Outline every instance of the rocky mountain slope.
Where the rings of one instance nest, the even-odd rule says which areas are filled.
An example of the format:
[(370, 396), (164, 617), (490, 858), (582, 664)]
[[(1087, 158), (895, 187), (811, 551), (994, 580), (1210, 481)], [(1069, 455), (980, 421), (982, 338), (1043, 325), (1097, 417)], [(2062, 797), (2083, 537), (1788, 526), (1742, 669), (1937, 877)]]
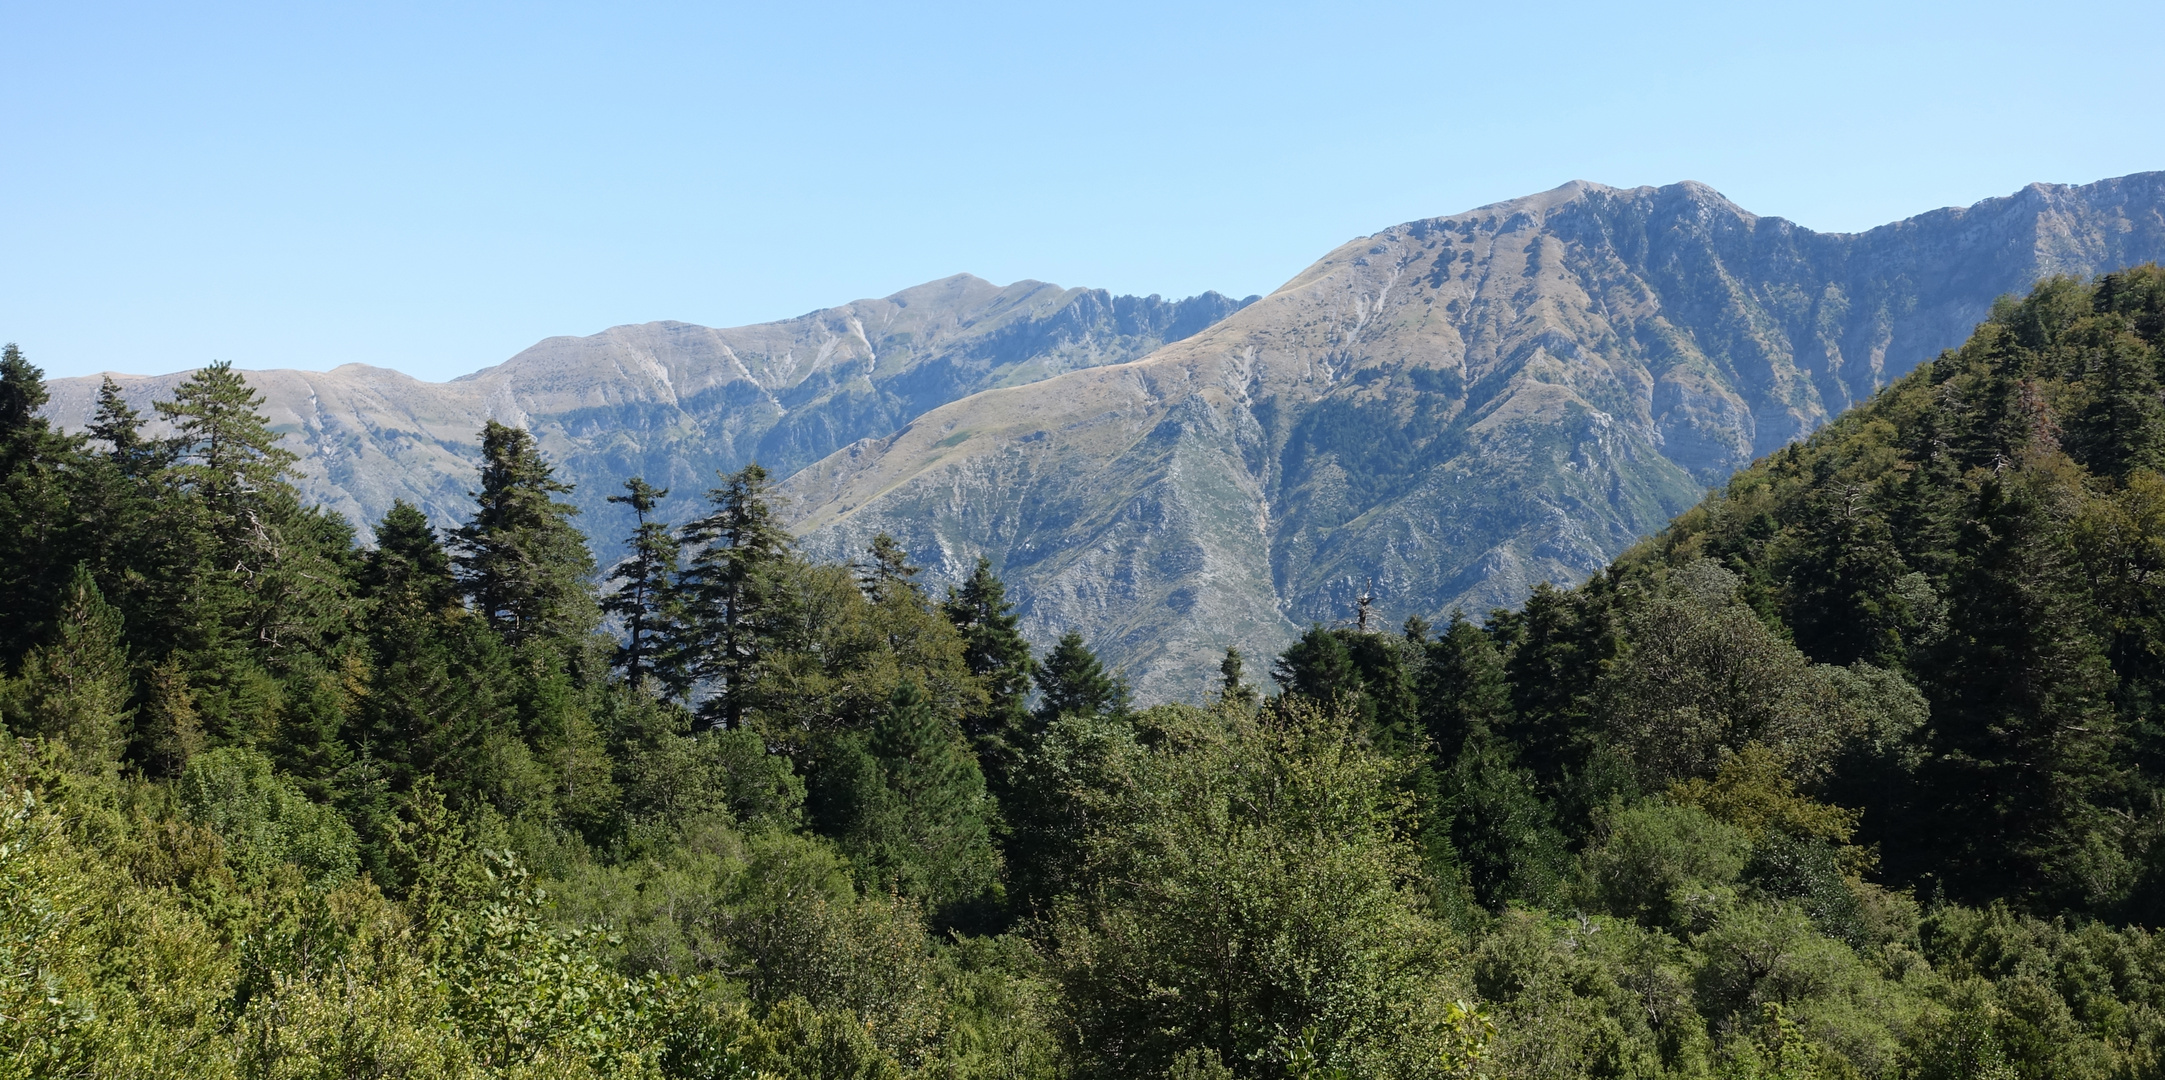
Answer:
[(1019, 595), (1034, 639), (1080, 628), (1150, 696), (1198, 697), (1228, 644), (1267, 657), (1310, 621), (1345, 621), (1365, 588), (1392, 619), (1517, 604), (1538, 581), (1575, 582), (1697, 500), (1708, 484), (1818, 425), (1924, 359), (1960, 342), (1996, 299), (2052, 274), (2085, 275), (2165, 256), (2165, 172), (2076, 187), (2041, 184), (1966, 208), (1943, 209), (1858, 234), (1823, 234), (1747, 212), (1700, 184), (1621, 190), (1579, 181), (1539, 195), (1392, 228), (1345, 244), (1259, 303), (1144, 358), (981, 393), (926, 412), (894, 434), (861, 441), (796, 474), (786, 486), (808, 548), (840, 555), (889, 530), (947, 580), (987, 554)]
[[(569, 481), (605, 564), (629, 524), (602, 500), (632, 474), (677, 490), (676, 517), (688, 516), (719, 470), (758, 460), (782, 476), (863, 438), (888, 435), (920, 413), (972, 393), (1137, 357), (1207, 327), (1243, 305), (1212, 292), (1177, 302), (1025, 281), (1004, 287), (959, 274), (875, 300), (863, 300), (784, 321), (723, 330), (670, 321), (618, 327), (593, 336), (549, 338), (498, 365), (448, 383), (426, 383), (384, 368), (350, 364), (326, 373), (280, 370), (246, 373), (288, 446), (302, 455), (303, 492), (366, 527), (403, 496), (446, 525), (469, 513), (480, 427), (489, 417), (529, 427)], [(47, 415), (80, 429), (94, 409), (98, 378), (55, 379)], [(132, 404), (145, 412), (188, 373), (151, 377), (117, 376)]]

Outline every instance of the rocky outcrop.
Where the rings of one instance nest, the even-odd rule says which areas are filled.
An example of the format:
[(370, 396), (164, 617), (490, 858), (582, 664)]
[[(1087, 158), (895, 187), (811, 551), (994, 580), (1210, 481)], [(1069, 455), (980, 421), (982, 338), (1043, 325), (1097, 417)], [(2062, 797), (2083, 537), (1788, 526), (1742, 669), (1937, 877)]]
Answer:
[(1998, 298), (2052, 274), (2088, 274), (2165, 256), (2165, 174), (2144, 174), (2081, 187), (2034, 185), (2010, 197), (1924, 215), (1860, 234), (1822, 234), (1744, 211), (1701, 184), (1623, 190), (1583, 183), (1457, 215), (1408, 223), (1346, 244), (1261, 301), (1147, 357), (960, 399), (806, 468), (786, 485), (807, 546), (839, 557), (888, 530), (947, 578), (987, 554), (1015, 588), (1035, 639), (1081, 628), (1151, 696), (1197, 697), (1226, 644), (1267, 657), (1309, 621), (1344, 621), (1365, 588), (1395, 617), (1515, 605), (1541, 580), (1577, 581), (1688, 506), (1735, 468), (1814, 428), (1935, 352), (1959, 343)]

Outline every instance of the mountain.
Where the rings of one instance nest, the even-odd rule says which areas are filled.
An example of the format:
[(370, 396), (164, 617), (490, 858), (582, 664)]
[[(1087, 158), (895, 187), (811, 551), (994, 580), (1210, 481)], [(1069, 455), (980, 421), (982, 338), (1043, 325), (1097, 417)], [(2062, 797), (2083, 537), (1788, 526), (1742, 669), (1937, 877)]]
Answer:
[[(589, 337), (549, 337), (503, 363), (447, 383), (427, 383), (384, 368), (353, 364), (322, 373), (288, 370), (249, 372), (246, 378), (267, 398), (264, 410), (301, 458), (302, 491), (365, 528), (403, 497), (445, 526), (468, 514), (478, 455), (476, 432), (490, 417), (529, 427), (567, 480), (605, 564), (628, 525), (603, 500), (638, 473), (686, 498), (674, 504), (681, 518), (719, 470), (758, 460), (782, 476), (863, 438), (885, 436), (926, 410), (979, 391), (1134, 358), (1207, 327), (1245, 304), (1210, 292), (1178, 302), (1024, 281), (1004, 287), (958, 274), (875, 300), (864, 300), (779, 322), (723, 330), (672, 321), (620, 326)], [(78, 430), (94, 410), (98, 377), (53, 380), (47, 416)], [(184, 372), (156, 377), (115, 376), (132, 404), (143, 411), (188, 375)]]
[(985, 554), (1015, 590), (1034, 641), (1078, 628), (1128, 673), (1145, 699), (1199, 697), (1227, 645), (1268, 657), (1310, 621), (1344, 622), (1365, 590), (1390, 618), (1517, 605), (1539, 581), (1576, 582), (1692, 504), (1733, 469), (1804, 434), (1938, 352), (1961, 342), (1997, 299), (2054, 274), (2083, 275), (2165, 257), (2165, 172), (2078, 186), (2040, 184), (1965, 208), (1943, 209), (1857, 234), (1824, 234), (1745, 211), (1699, 183), (1622, 190), (1584, 182), (1451, 216), (1407, 223), (1345, 244), (1256, 304), (1145, 357), (973, 395), (925, 412), (893, 434), (860, 441), (795, 474), (785, 486), (805, 546), (827, 556), (858, 550), (879, 530), (897, 535), (940, 581), (954, 579)]

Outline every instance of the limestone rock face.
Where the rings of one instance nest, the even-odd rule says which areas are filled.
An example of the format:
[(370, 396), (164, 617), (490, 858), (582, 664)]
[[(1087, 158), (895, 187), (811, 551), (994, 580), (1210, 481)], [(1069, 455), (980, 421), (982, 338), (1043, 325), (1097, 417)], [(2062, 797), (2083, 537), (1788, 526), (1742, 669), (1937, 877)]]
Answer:
[(976, 394), (923, 413), (894, 433), (860, 441), (797, 473), (787, 484), (798, 530), (813, 551), (843, 557), (883, 530), (897, 535), (944, 581), (959, 577), (984, 553), (1020, 595), (1033, 640), (1079, 628), (1151, 698), (1201, 696), (1226, 645), (1267, 658), (1310, 621), (1345, 622), (1366, 588), (1392, 619), (1518, 604), (1539, 581), (1576, 582), (1687, 507), (1737, 467), (1798, 437), (1969, 333), (1996, 299), (2056, 273), (2085, 275), (2165, 257), (2165, 172), (2077, 187), (2038, 185), (1966, 208), (1940, 210), (1859, 234), (1823, 234), (1748, 213), (1699, 183), (1623, 190), (1582, 182), (1449, 217), (1407, 223), (1343, 245), (1263, 300), (1145, 357)]
[[(303, 492), (366, 528), (403, 496), (445, 526), (468, 514), (478, 458), (477, 431), (490, 418), (529, 427), (568, 481), (604, 566), (630, 524), (602, 500), (632, 474), (676, 490), (671, 508), (684, 517), (721, 470), (758, 460), (783, 477), (853, 441), (889, 434), (923, 411), (981, 390), (1134, 358), (1212, 324), (1243, 304), (1211, 292), (1177, 302), (1025, 281), (1004, 287), (961, 274), (876, 300), (865, 300), (780, 322), (722, 330), (672, 321), (622, 326), (592, 336), (548, 338), (499, 365), (447, 383), (426, 383), (387, 369), (352, 364), (324, 373), (283, 370), (246, 373), (288, 446), (300, 454)], [(54, 380), (48, 415), (78, 430), (94, 410), (98, 378)], [(132, 404), (143, 411), (188, 376), (183, 372), (155, 377), (117, 376)]]

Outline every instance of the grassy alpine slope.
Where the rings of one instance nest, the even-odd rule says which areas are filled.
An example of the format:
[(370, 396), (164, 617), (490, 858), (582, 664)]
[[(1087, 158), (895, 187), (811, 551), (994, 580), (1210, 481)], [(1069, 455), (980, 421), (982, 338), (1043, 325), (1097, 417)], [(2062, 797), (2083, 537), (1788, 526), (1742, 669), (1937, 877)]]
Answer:
[[(989, 563), (939, 597), (891, 537), (838, 564), (793, 546), (761, 469), (730, 474), (689, 528), (639, 528), (600, 599), (560, 481), (526, 432), (487, 426), (477, 504), (449, 534), (401, 504), (361, 549), (336, 517), (302, 503), (250, 390), (226, 368), (200, 372), (163, 407), (178, 438), (150, 441), (122, 401), (105, 402), (94, 439), (58, 435), (36, 416), (43, 386), (15, 349), (0, 358), (0, 955), (0, 1076), (412, 1076), (1418, 1078), (2132, 1078), (2165, 1076), (2165, 806), (2157, 691), (2165, 639), (2165, 272), (2151, 265), (2086, 283), (2059, 278), (1997, 308), (1974, 336), (1797, 445), (1768, 456), (1577, 589), (1541, 588), (1521, 610), (1392, 630), (1313, 627), (1270, 662), (1271, 693), (1229, 652), (1208, 706), (1139, 703), (1078, 634), (1037, 656)], [(602, 602), (634, 633), (598, 633)]]

